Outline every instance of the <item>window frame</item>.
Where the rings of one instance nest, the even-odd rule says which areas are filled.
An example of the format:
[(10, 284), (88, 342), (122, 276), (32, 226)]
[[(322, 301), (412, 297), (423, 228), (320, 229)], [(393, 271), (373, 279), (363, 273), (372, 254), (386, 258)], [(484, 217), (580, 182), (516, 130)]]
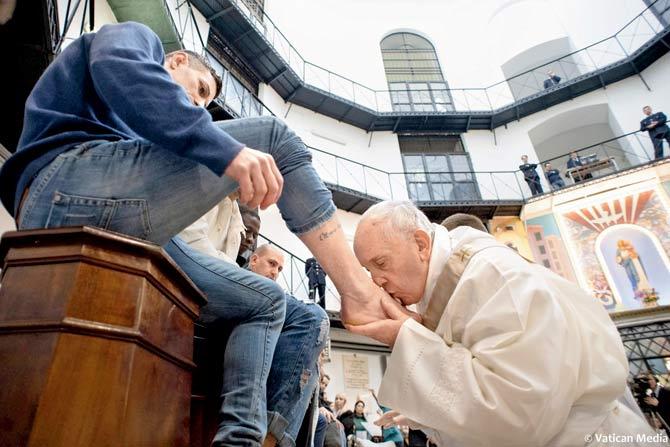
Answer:
[[(466, 151), (450, 153), (409, 151), (400, 153), (401, 155), (409, 199), (415, 202), (440, 202), (481, 200), (481, 194), (469, 155)], [(433, 171), (427, 160), (428, 157), (444, 157), (448, 171), (441, 170)], [(462, 157), (467, 161), (468, 171), (459, 170), (455, 171), (452, 162), (452, 157)], [(420, 157), (422, 171), (412, 171), (408, 166), (408, 157)], [(425, 189), (428, 193), (428, 199), (423, 199), (419, 193), (419, 185), (425, 185)], [(465, 189), (458, 187), (465, 185), (471, 187), (468, 195), (463, 196)], [(445, 185), (450, 185), (449, 192), (445, 193)], [(444, 179), (435, 179), (434, 175), (444, 176)]]
[[(444, 76), (434, 45), (428, 39), (415, 33), (403, 31), (389, 34), (380, 41), (380, 49), (392, 107), (394, 111), (407, 112), (444, 112), (454, 110), (453, 99), (447, 82)], [(384, 45), (390, 39), (395, 42), (394, 46)], [(413, 86), (424, 83), (424, 89), (419, 89)], [(413, 96), (418, 96), (420, 100), (415, 101)], [(396, 87), (404, 84), (404, 88)]]

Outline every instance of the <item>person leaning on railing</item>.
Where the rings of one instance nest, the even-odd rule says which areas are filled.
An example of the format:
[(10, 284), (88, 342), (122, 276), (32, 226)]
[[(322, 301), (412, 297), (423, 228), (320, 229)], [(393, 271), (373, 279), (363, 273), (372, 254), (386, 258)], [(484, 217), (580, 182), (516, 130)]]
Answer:
[(540, 182), (540, 178), (536, 170), (537, 164), (528, 163), (528, 155), (522, 155), (521, 159), (523, 163), (519, 166), (519, 170), (523, 173), (524, 179), (528, 186), (533, 196), (543, 193), (543, 189)]
[(546, 162), (544, 168), (545, 166), (545, 175), (553, 190), (555, 190), (564, 187), (565, 185), (564, 179), (560, 175), (559, 169), (552, 168), (551, 162)]
[(670, 129), (667, 125), (667, 116), (662, 112), (657, 112), (652, 114), (652, 108), (648, 105), (643, 108), (643, 113), (647, 116), (640, 123), (640, 130), (648, 132), (654, 147), (655, 159), (663, 158), (663, 139), (665, 139), (670, 146)]
[(548, 89), (560, 83), (561, 79), (558, 75), (555, 74), (553, 70), (548, 70), (547, 75), (548, 79), (544, 80), (543, 85), (544, 89)]

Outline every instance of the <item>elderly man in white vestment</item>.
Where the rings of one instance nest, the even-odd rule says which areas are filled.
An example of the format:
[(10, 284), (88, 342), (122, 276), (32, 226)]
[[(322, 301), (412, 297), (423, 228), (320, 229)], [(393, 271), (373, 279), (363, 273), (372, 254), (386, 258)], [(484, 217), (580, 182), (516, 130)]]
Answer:
[[(451, 231), (431, 222), (410, 202), (383, 202), (370, 208), (363, 216), (355, 233), (354, 250), (359, 260), (369, 271), (374, 281), (394, 298), (383, 302), (388, 319), (348, 328), (394, 346), (379, 392), (380, 403), (396, 410), (382, 417), (381, 423), (403, 422), (431, 433), (445, 446), (559, 446), (664, 445), (640, 416), (616, 401), (625, 393), (628, 364), (619, 334), (602, 305), (577, 286), (545, 268), (529, 262), (485, 232), (462, 226)], [(420, 318), (403, 307), (415, 304)]]

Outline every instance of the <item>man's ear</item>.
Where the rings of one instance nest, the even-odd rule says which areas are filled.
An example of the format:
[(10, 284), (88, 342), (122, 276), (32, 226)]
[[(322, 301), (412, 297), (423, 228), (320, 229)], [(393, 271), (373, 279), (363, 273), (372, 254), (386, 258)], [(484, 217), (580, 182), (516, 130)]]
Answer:
[(419, 256), (422, 261), (426, 261), (430, 259), (432, 242), (431, 237), (427, 232), (421, 229), (417, 229), (414, 233), (414, 239), (419, 251)]
[(187, 54), (182, 52), (176, 52), (172, 54), (171, 54), (169, 58), (168, 64), (171, 69), (174, 69), (181, 65), (186, 64), (187, 66), (189, 62)]
[(249, 265), (256, 265), (258, 261), (259, 258), (257, 254), (252, 254), (249, 260)]

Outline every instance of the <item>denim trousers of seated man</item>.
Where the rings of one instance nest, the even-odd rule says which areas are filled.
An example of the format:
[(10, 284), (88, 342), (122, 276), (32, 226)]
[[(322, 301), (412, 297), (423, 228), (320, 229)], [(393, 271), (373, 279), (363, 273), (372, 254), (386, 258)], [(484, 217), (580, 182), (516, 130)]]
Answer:
[[(195, 221), (238, 187), (237, 183), (224, 175), (219, 177), (203, 165), (178, 156), (147, 141), (91, 141), (74, 147), (60, 155), (41, 170), (31, 183), (29, 193), (22, 206), (18, 222), (20, 229), (50, 228), (89, 225), (130, 235), (164, 245), (183, 229)], [(266, 434), (267, 424), (266, 385), (276, 345), (284, 322), (286, 301), (278, 286), (269, 280), (257, 282), (247, 288), (251, 273), (241, 273), (229, 300), (253, 290), (264, 296), (248, 306), (247, 311), (230, 317), (239, 326), (249, 326), (249, 330), (241, 329), (228, 341), (227, 350), (241, 353), (235, 360), (236, 368), (228, 370), (239, 377), (223, 382), (241, 392), (229, 409), (224, 401), (221, 416), (225, 423), (217, 436), (217, 442), (226, 446), (257, 446)], [(220, 128), (247, 146), (271, 154), (284, 178), (284, 188), (278, 204), (282, 216), (291, 232), (299, 234), (313, 230), (332, 217), (335, 211), (330, 193), (311, 166), (311, 155), (302, 142), (284, 123), (272, 117), (259, 117), (219, 122)], [(186, 248), (177, 238), (165, 247), (174, 253), (176, 247)], [(203, 310), (203, 314), (209, 313), (207, 307), (214, 307), (218, 295), (208, 296), (210, 302)], [(225, 389), (221, 392), (226, 396), (235, 390)], [(221, 305), (221, 312), (227, 313), (228, 309)]]
[[(267, 411), (268, 431), (277, 439), (280, 446), (293, 446), (318, 380), (317, 360), (328, 335), (329, 321), (325, 310), (312, 303), (303, 303), (290, 296), (284, 297), (284, 292), (275, 282), (237, 266), (197, 251), (176, 236), (165, 247), (167, 252), (208, 297), (210, 303), (202, 309), (200, 321), (209, 327), (234, 327), (225, 349), (222, 395), (223, 403), (219, 428), (213, 445), (237, 445), (244, 440), (238, 438), (238, 427), (248, 425), (251, 434), (258, 422), (244, 419), (248, 413), (244, 408), (257, 404), (249, 401), (250, 396), (257, 398), (256, 391), (263, 388), (257, 373), (268, 360), (262, 353), (271, 351), (268, 347), (277, 344), (267, 380)], [(242, 324), (249, 314), (268, 315), (268, 321), (276, 321), (271, 317), (285, 310), (287, 314), (277, 339), (274, 328), (266, 329), (265, 321)], [(259, 365), (253, 367), (249, 361), (255, 359)], [(238, 383), (245, 383), (242, 389)]]

